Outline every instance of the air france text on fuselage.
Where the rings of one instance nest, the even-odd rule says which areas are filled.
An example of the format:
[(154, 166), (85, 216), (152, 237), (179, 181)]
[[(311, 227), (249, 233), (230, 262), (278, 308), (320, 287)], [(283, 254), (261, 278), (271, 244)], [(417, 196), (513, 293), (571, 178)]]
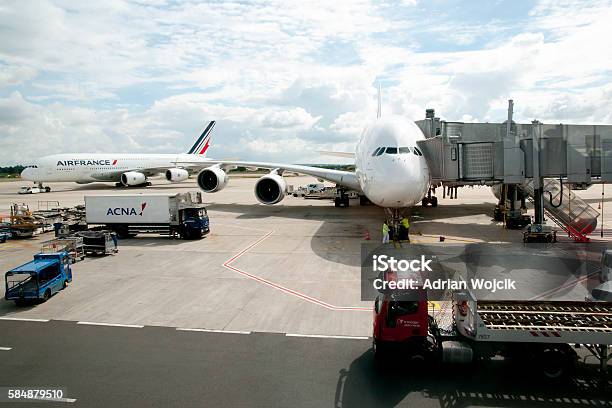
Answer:
[(110, 166), (114, 164), (111, 160), (59, 160), (56, 165), (59, 167), (62, 166)]

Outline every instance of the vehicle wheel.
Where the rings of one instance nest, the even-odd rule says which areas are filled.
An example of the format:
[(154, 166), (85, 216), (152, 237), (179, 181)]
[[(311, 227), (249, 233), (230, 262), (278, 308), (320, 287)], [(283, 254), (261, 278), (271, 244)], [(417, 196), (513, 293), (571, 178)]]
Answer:
[(334, 199), (334, 203), (335, 207), (340, 207), (340, 199), (341, 198), (337, 197)]
[(123, 226), (117, 226), (114, 230), (117, 235), (120, 239), (125, 239), (130, 238), (130, 236), (128, 228)]
[(44, 292), (43, 297), (42, 303), (43, 301), (43, 303), (49, 300), (50, 296), (51, 298), (51, 293), (49, 289), (48, 289)]
[(364, 206), (368, 204), (369, 200), (368, 201), (367, 197), (363, 196), (359, 196), (360, 204), (360, 206)]
[(431, 203), (432, 207), (437, 207), (438, 205), (438, 201), (437, 197), (432, 197), (431, 199)]
[(429, 199), (427, 198), (423, 198), (421, 203), (422, 207), (427, 207), (429, 203)]
[(343, 202), (343, 206), (348, 208), (350, 204), (350, 201), (348, 196), (345, 196), (342, 201)]
[(49, 193), (51, 190), (51, 188), (47, 186), (46, 188), (45, 186), (45, 192)]
[(543, 350), (538, 357), (538, 361), (541, 368), (541, 371), (544, 377), (549, 380), (559, 380), (568, 376), (573, 368), (575, 361), (573, 354), (573, 350), (570, 350), (568, 354), (562, 350), (555, 348), (548, 348)]
[(372, 345), (374, 356), (375, 359), (379, 361), (383, 360), (385, 356), (386, 348), (384, 342), (374, 339), (373, 340)]

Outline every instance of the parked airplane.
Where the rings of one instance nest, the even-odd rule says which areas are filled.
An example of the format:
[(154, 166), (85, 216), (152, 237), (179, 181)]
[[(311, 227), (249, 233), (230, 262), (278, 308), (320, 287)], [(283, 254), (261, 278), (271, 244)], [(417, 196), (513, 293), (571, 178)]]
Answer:
[(424, 134), (414, 122), (398, 116), (380, 117), (380, 101), (377, 119), (364, 128), (354, 153), (333, 153), (355, 158), (355, 171), (342, 171), (309, 166), (262, 162), (215, 160), (202, 157), (208, 148), (213, 121), (206, 129), (187, 154), (169, 155), (56, 155), (41, 159), (38, 165), (24, 170), (22, 177), (36, 182), (55, 181), (74, 181), (82, 183), (119, 180), (123, 185), (136, 185), (145, 183), (149, 175), (165, 172), (169, 181), (184, 181), (190, 173), (197, 173), (197, 183), (204, 192), (213, 193), (225, 188), (229, 179), (227, 172), (239, 166), (251, 169), (269, 169), (270, 173), (257, 180), (254, 187), (255, 196), (261, 203), (269, 205), (279, 203), (286, 195), (287, 185), (283, 176), (284, 171), (308, 175), (335, 183), (341, 191), (335, 202), (336, 206), (348, 206), (347, 190), (356, 191), (373, 203), (393, 210), (394, 218), (397, 218), (399, 209), (413, 206), (419, 203), (437, 205), (437, 198), (428, 196), (430, 178), (426, 161), (416, 142), (425, 139)]
[[(177, 167), (176, 163), (193, 159), (194, 157), (201, 158), (205, 157), (210, 145), (211, 132), (216, 122), (211, 121), (187, 153), (179, 154), (108, 154), (94, 153), (60, 154), (42, 157), (36, 164), (26, 167), (21, 174), (21, 178), (37, 183), (42, 190), (45, 182), (54, 182), (69, 181), (84, 184), (94, 182), (113, 182), (126, 186), (148, 185), (147, 178), (156, 174), (165, 173), (166, 179), (171, 182), (180, 182), (186, 180), (189, 176), (189, 171), (183, 168)], [(50, 187), (46, 186), (45, 191), (50, 191)]]

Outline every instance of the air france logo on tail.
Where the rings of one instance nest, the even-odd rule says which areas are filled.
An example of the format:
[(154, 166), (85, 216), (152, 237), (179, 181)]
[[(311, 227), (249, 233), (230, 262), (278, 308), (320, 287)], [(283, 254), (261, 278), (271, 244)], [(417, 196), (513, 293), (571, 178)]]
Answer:
[(106, 216), (143, 216), (143, 213), (148, 203), (143, 202), (140, 207), (140, 212), (134, 207), (120, 207), (108, 208)]
[(207, 126), (203, 132), (191, 148), (187, 153), (197, 155), (205, 155), (210, 145), (211, 135), (213, 127), (214, 128), (216, 121), (211, 121)]

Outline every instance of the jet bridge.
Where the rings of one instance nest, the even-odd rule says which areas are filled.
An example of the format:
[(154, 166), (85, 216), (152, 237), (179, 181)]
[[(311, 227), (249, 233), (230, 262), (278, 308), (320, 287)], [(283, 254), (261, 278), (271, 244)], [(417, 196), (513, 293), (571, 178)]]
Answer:
[(493, 185), (502, 184), (513, 186), (533, 200), (536, 212), (534, 226), (539, 229), (544, 222), (543, 215), (545, 210), (551, 219), (577, 240), (589, 240), (586, 236), (595, 229), (599, 213), (576, 195), (570, 192), (566, 185), (586, 185), (612, 182), (612, 125), (585, 125), (545, 124), (535, 121), (529, 124), (519, 124), (512, 121), (513, 102), (509, 101), (508, 120), (502, 123), (470, 123), (443, 121), (435, 117), (434, 110), (428, 109), (425, 120), (416, 122), (427, 138), (418, 143), (428, 163), (433, 186)]

